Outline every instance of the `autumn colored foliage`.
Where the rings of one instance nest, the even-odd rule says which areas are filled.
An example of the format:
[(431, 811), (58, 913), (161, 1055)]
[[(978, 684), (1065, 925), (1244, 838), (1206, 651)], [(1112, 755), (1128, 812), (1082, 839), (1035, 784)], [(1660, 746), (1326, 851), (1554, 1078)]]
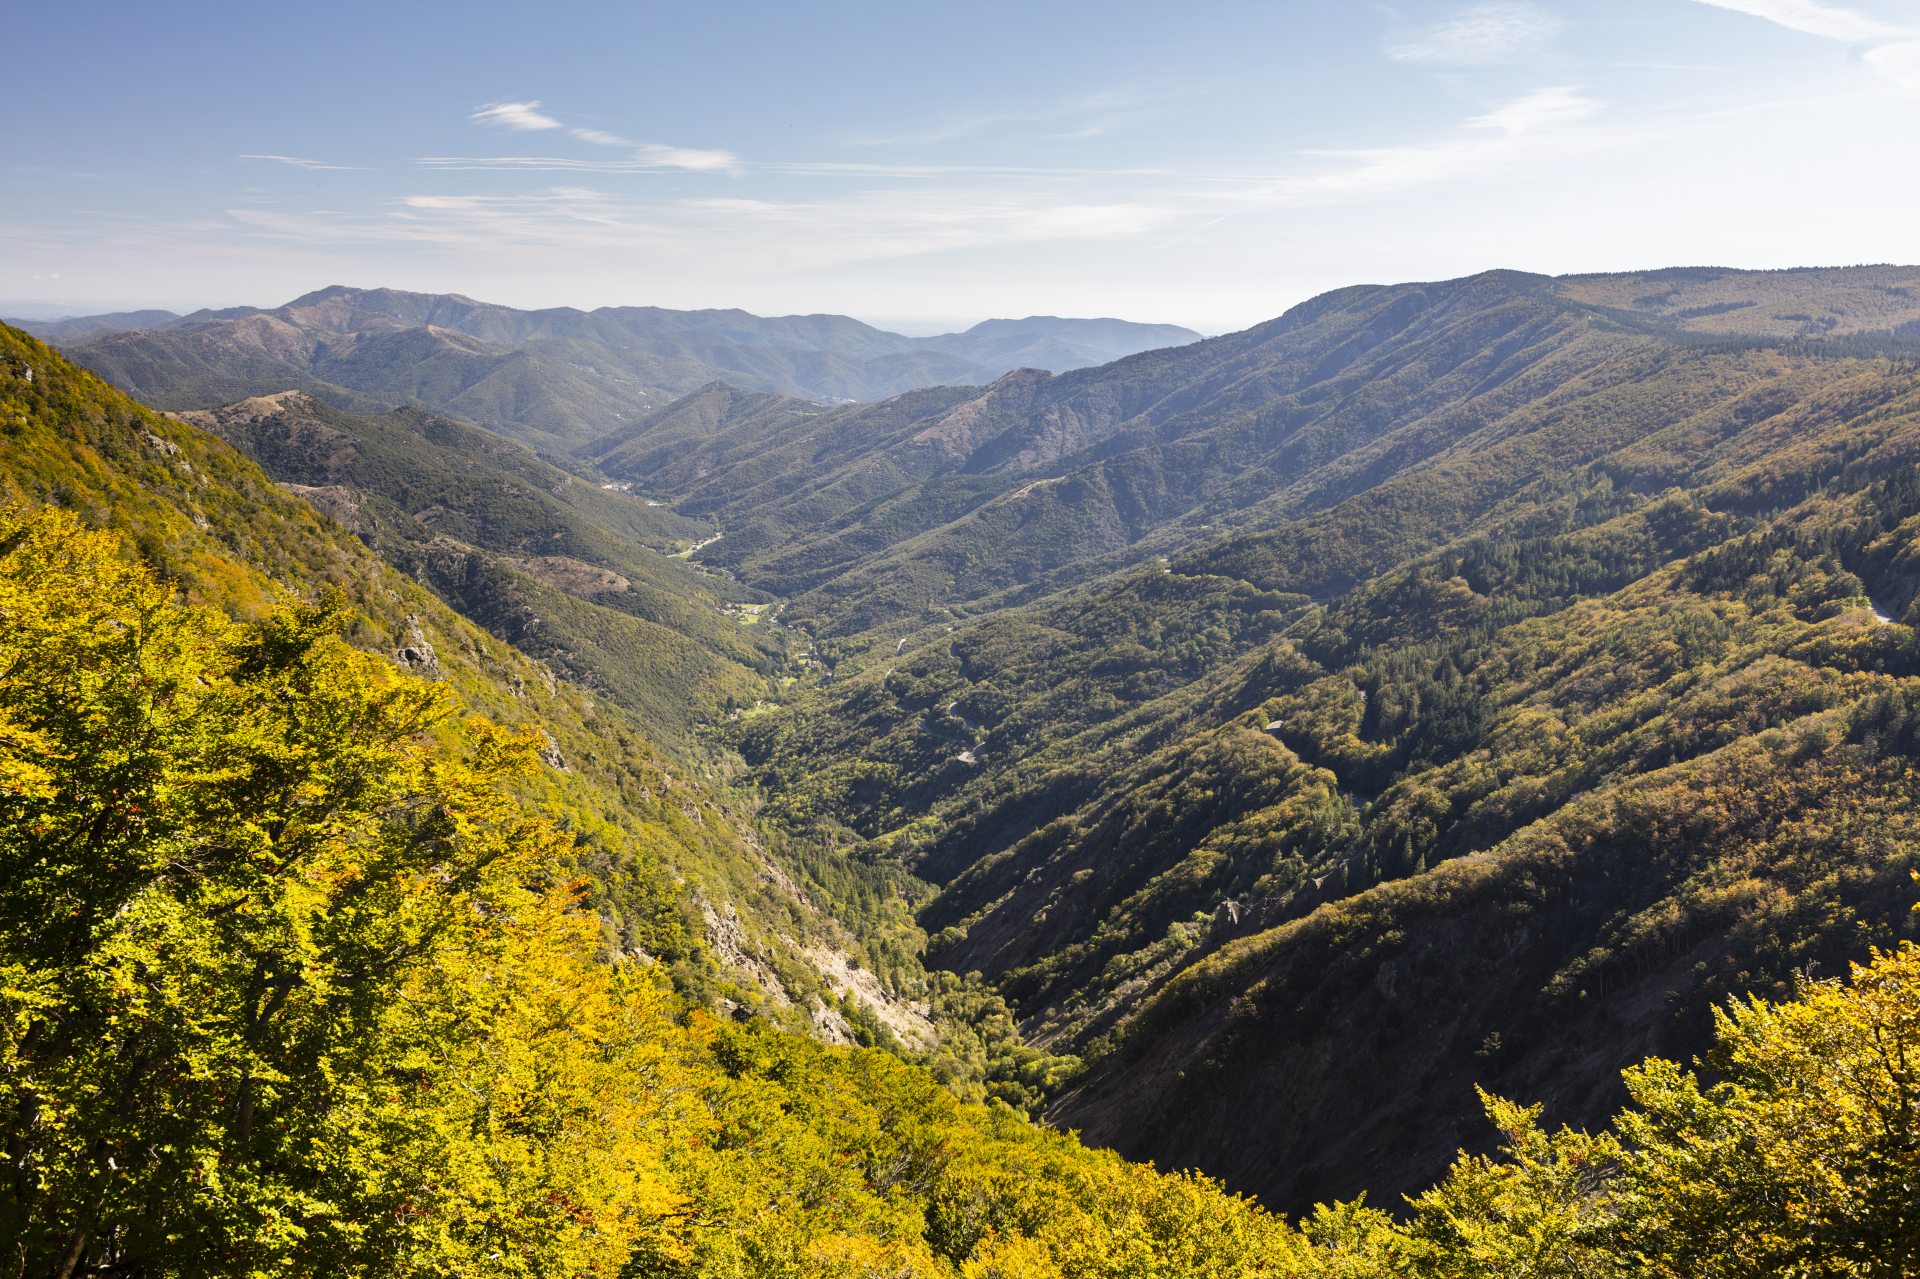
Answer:
[(447, 693), (345, 645), (339, 601), (281, 610), (247, 624), (183, 601), (102, 533), (55, 509), (0, 512), (0, 1064), (0, 1122), (9, 1154), (0, 1199), (7, 1269), (25, 1277), (290, 1275), (965, 1276), (969, 1279), (1298, 1275), (1904, 1275), (1920, 1264), (1920, 950), (1908, 945), (1781, 1005), (1748, 999), (1720, 1014), (1717, 1053), (1702, 1071), (1654, 1059), (1627, 1074), (1633, 1103), (1604, 1134), (1543, 1130), (1536, 1109), (1485, 1098), (1505, 1145), (1497, 1156), (1468, 1156), (1398, 1215), (1360, 1203), (1323, 1207), (1296, 1226), (1196, 1175), (1163, 1175), (1035, 1125), (1003, 1105), (963, 1104), (924, 1071), (877, 1051), (840, 1049), (690, 1009), (640, 960), (606, 958), (600, 920), (582, 908), (562, 827), (514, 799), (507, 782), (535, 764), (536, 740), (458, 713)]

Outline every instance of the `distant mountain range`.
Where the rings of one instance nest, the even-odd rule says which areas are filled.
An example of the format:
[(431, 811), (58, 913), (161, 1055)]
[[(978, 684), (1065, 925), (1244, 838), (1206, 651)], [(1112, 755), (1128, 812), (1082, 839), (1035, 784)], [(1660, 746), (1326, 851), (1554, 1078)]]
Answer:
[(1044, 316), (984, 322), (964, 332), (914, 339), (833, 314), (765, 318), (737, 310), (675, 311), (652, 307), (520, 310), (453, 295), (333, 286), (272, 309), (245, 307), (185, 315), (152, 310), (17, 323), (158, 408), (186, 409), (288, 390), (302, 390), (342, 408), (373, 412), (410, 404), (456, 414), (548, 450), (605, 434), (711, 381), (813, 401), (866, 401), (929, 385), (983, 385), (1023, 366), (1059, 372), (1106, 363), (1140, 351), (1195, 342), (1201, 335), (1178, 326)]
[[(700, 557), (784, 598), (824, 632), (848, 634), (940, 604), (966, 610), (1009, 588), (1049, 589), (1124, 561), (1206, 540), (1227, 526), (1249, 531), (1286, 524), (1447, 456), (1476, 421), (1448, 416), (1461, 400), (1517, 413), (1540, 391), (1522, 375), (1538, 357), (1549, 379), (1628, 350), (1715, 351), (1786, 342), (1828, 355), (1915, 349), (1920, 339), (1920, 270), (1909, 266), (1766, 272), (1684, 268), (1637, 274), (1554, 278), (1499, 270), (1460, 281), (1342, 288), (1250, 329), (1056, 376), (1015, 372), (985, 387), (930, 387), (874, 404), (831, 407), (711, 384), (575, 447), (571, 464), (635, 487), (727, 532)], [(1375, 570), (1318, 553), (1298, 553), (1292, 575), (1322, 597), (1342, 592)], [(1489, 476), (1490, 489), (1522, 483), (1518, 469)], [(1600, 433), (1583, 427), (1572, 442), (1588, 448)], [(1418, 536), (1440, 536), (1447, 520), (1435, 519)]]

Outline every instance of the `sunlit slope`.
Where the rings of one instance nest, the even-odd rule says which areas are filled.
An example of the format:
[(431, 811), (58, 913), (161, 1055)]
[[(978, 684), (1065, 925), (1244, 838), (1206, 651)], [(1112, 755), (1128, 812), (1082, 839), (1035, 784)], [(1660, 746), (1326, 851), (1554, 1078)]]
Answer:
[[(627, 712), (462, 618), (426, 588), (385, 564), (363, 541), (298, 497), (285, 492), (232, 447), (196, 426), (150, 412), (26, 335), (0, 326), (0, 493), (11, 500), (58, 505), (126, 536), (128, 548), (174, 583), (187, 599), (241, 617), (260, 617), (277, 604), (335, 591), (349, 604), (351, 643), (453, 688), (461, 705), (544, 734), (552, 767), (539, 773), (530, 794), (553, 809), (575, 834), (577, 865), (590, 879), (613, 946), (650, 952), (671, 961), (686, 988), (717, 998), (727, 994), (806, 1025), (823, 982), (801, 947), (847, 945), (845, 930), (796, 900), (794, 883), (719, 791), (664, 755)], [(711, 947), (717, 920), (724, 942)], [(554, 590), (556, 605), (574, 598)]]
[(1297, 1273), (1311, 1247), (1283, 1221), (1199, 1178), (1157, 1175), (994, 1107), (962, 1104), (929, 1074), (876, 1051), (833, 1051), (768, 1025), (718, 1022), (668, 989), (654, 955), (613, 949), (569, 874), (581, 832), (539, 777), (549, 738), (468, 715), (445, 686), (342, 643), (338, 605), (293, 605), (248, 622), (192, 602), (68, 511), (13, 502), (0, 505), (0, 1005), (0, 1117), (15, 1174), (0, 1181), (0, 1228), (16, 1268), (31, 1275), (131, 1270), (163, 1276), (649, 1275), (667, 1279), (888, 1274), (940, 1279), (1016, 1267), (1024, 1274), (1098, 1273), (1146, 1257), (1156, 1275)]
[(1871, 333), (1914, 333), (1920, 322), (1920, 268), (1895, 264), (1843, 268), (1813, 268), (1755, 271), (1714, 268), (1679, 268), (1623, 274), (1570, 276), (1556, 282), (1561, 295), (1699, 334), (1757, 334), (1790, 339), (1819, 339)]

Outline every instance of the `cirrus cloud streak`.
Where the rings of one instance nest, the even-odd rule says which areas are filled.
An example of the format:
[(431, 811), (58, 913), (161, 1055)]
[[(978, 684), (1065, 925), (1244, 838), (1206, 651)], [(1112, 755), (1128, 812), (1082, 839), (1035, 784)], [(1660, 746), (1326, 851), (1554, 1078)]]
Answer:
[(474, 109), (468, 117), (476, 124), (511, 133), (560, 131), (572, 138), (596, 146), (625, 149), (633, 154), (632, 167), (639, 169), (674, 169), (696, 172), (737, 172), (740, 164), (734, 154), (722, 150), (693, 148), (635, 141), (602, 129), (569, 125), (543, 110), (539, 100), (497, 102)]

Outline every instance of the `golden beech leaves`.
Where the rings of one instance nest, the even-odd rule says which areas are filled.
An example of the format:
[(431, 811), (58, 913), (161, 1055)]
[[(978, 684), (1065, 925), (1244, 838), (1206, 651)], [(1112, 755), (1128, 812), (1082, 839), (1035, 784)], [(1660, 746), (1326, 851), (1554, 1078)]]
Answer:
[(1412, 1201), (1416, 1273), (1437, 1276), (1655, 1276), (1670, 1279), (1827, 1275), (1894, 1279), (1920, 1266), (1920, 947), (1906, 943), (1853, 970), (1850, 981), (1809, 984), (1797, 1000), (1778, 1004), (1750, 998), (1719, 1014), (1711, 1084), (1672, 1062), (1653, 1059), (1625, 1072), (1631, 1101), (1608, 1135), (1542, 1131), (1536, 1109), (1484, 1097), (1504, 1144), (1499, 1158), (1463, 1157), (1439, 1186)]
[(0, 667), (9, 735), (0, 864), (8, 889), (0, 915), (4, 1074), (0, 1097), (16, 1170), (0, 1203), (0, 1233), (16, 1243), (23, 1273), (75, 1274), (164, 1262), (170, 1273), (325, 1274), (483, 1268), (511, 1274), (612, 1273), (641, 1230), (675, 1206), (645, 1135), (668, 999), (645, 978), (592, 962), (598, 923), (574, 909), (575, 887), (553, 875), (564, 837), (511, 800), (502, 783), (530, 766), (536, 741), (480, 722), (452, 723), (445, 697), (344, 646), (332, 605), (283, 612), (251, 627), (175, 603), (166, 589), (64, 514), (0, 516)]
[(1626, 1072), (1634, 1107), (1622, 1116), (1630, 1210), (1646, 1225), (1635, 1246), (1648, 1274), (1714, 1276), (1770, 1271), (1894, 1276), (1920, 1270), (1920, 949), (1909, 943), (1855, 970), (1850, 984), (1816, 983), (1795, 1002), (1774, 1006), (1754, 999), (1738, 1003), (1717, 1017), (1716, 1084), (1657, 1059)]

